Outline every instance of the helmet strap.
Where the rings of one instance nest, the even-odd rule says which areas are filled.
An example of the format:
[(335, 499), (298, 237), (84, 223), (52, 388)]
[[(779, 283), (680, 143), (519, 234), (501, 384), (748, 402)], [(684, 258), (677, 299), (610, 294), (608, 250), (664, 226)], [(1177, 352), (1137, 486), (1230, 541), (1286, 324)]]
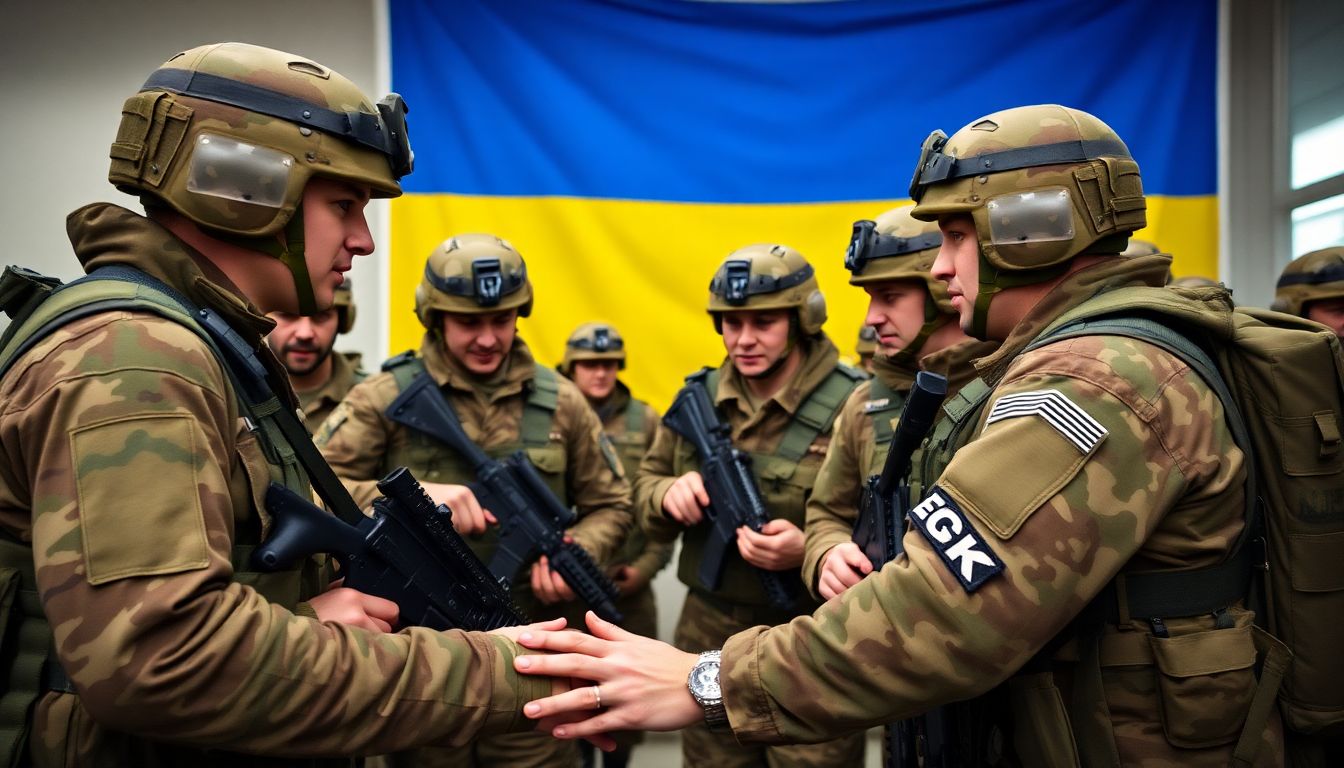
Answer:
[(296, 289), (300, 315), (311, 316), (319, 312), (306, 262), (305, 249), (305, 235), (302, 202), (297, 207), (280, 234), (268, 237), (247, 237), (220, 232), (217, 237), (245, 248), (261, 252), (280, 260), (290, 272)]
[(926, 291), (925, 298), (925, 320), (916, 336), (907, 346), (890, 356), (891, 360), (899, 365), (906, 367), (914, 367), (927, 340), (943, 323), (945, 317), (939, 309), (931, 294)]
[(1068, 270), (1071, 260), (1067, 260), (1059, 264), (1039, 269), (1019, 271), (1003, 271), (989, 262), (985, 256), (982, 244), (979, 255), (979, 276), (978, 281), (979, 291), (974, 305), (970, 335), (978, 339), (985, 340), (989, 338), (987, 328), (989, 307), (994, 296), (1005, 289), (1041, 283), (1061, 276)]

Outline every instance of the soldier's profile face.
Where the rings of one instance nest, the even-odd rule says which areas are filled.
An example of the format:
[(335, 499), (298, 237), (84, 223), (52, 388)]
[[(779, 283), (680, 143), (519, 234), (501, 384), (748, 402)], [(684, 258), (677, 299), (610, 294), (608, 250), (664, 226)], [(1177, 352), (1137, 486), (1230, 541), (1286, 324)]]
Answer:
[(510, 309), (489, 313), (473, 314), (441, 313), (441, 331), (446, 352), (474, 374), (486, 376), (496, 373), (510, 352), (516, 336), (517, 309)]
[(365, 209), (372, 193), (370, 187), (315, 175), (304, 189), (302, 208), (304, 218), (305, 258), (318, 309), (331, 307), (336, 289), (344, 279), (343, 275), (351, 269), (354, 257), (372, 253), (374, 244), (365, 216)]
[(582, 360), (573, 362), (573, 380), (584, 395), (590, 400), (598, 401), (606, 399), (614, 390), (617, 378), (618, 364), (616, 360)]
[(305, 376), (315, 371), (331, 354), (339, 323), (337, 312), (330, 308), (310, 317), (280, 312), (271, 313), (269, 317), (276, 322), (276, 327), (267, 337), (267, 341), (291, 376)]
[(789, 312), (782, 310), (742, 310), (722, 313), (723, 341), (730, 360), (739, 373), (748, 378), (764, 373), (791, 350)]
[(895, 354), (914, 342), (924, 324), (926, 288), (920, 280), (895, 280), (866, 284), (862, 286), (870, 299), (864, 323), (874, 329), (877, 335), (877, 343), (882, 354), (888, 356)]
[(1339, 338), (1344, 339), (1344, 296), (1326, 299), (1322, 299), (1311, 302), (1305, 306), (1305, 316), (1309, 319), (1331, 328)]
[(962, 329), (970, 333), (975, 303), (978, 294), (979, 248), (975, 224), (970, 214), (949, 214), (938, 218), (943, 241), (931, 271), (934, 277), (946, 283), (953, 307), (958, 312)]

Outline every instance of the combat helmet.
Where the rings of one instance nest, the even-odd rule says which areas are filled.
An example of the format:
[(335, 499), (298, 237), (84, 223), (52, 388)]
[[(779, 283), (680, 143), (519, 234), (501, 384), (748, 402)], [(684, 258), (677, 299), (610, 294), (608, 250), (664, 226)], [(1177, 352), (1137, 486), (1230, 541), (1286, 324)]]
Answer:
[(799, 328), (804, 336), (819, 334), (827, 317), (825, 301), (820, 291), (813, 268), (799, 252), (787, 246), (776, 244), (753, 244), (735, 250), (721, 263), (710, 283), (707, 311), (711, 314), (717, 332), (722, 333), (721, 313), (728, 311), (782, 309), (793, 310)]
[(1306, 305), (1317, 300), (1344, 297), (1344, 246), (1336, 246), (1310, 252), (1290, 262), (1283, 271), (1278, 281), (1272, 309), (1304, 317), (1306, 316)]
[(485, 314), (516, 308), (520, 317), (528, 317), (533, 306), (533, 291), (522, 256), (510, 243), (492, 234), (468, 233), (452, 237), (437, 246), (427, 259), (422, 280), (415, 293), (415, 312), (426, 329), (437, 330), (437, 324), (433, 316), (436, 311), (464, 314)]
[(872, 326), (866, 325), (862, 325), (859, 329), (858, 337), (855, 347), (855, 353), (862, 358), (873, 356), (877, 350), (877, 336), (876, 331)]
[(352, 281), (347, 275), (343, 281), (335, 290), (333, 302), (333, 309), (338, 316), (337, 334), (346, 334), (352, 330), (356, 315), (356, 307), (353, 296)]
[(1001, 111), (976, 120), (949, 137), (936, 130), (925, 140), (910, 188), (914, 218), (931, 221), (948, 214), (970, 214), (977, 232), (980, 257), (979, 293), (974, 310), (972, 334), (983, 338), (990, 299), (1002, 289), (1042, 282), (1062, 275), (1071, 259), (1082, 253), (1117, 254), (1126, 247), (1129, 233), (1146, 226), (1146, 208), (1138, 166), (1123, 141), (1108, 125), (1086, 112), (1057, 105), (1036, 105)]
[(401, 194), (399, 179), (412, 171), (413, 161), (405, 120), (406, 106), (396, 93), (374, 105), (349, 79), (311, 60), (277, 50), (240, 43), (220, 43), (184, 50), (159, 67), (124, 105), (118, 133), (110, 151), (109, 180), (121, 191), (139, 195), (147, 205), (165, 205), (224, 240), (278, 257), (293, 274), (302, 315), (318, 310), (303, 253), (303, 217), (297, 214), (308, 179), (317, 174), (371, 187), (373, 197), (394, 197)]
[(917, 220), (910, 214), (915, 206), (902, 206), (883, 213), (874, 221), (863, 220), (855, 222), (850, 243), (846, 252), (845, 266), (851, 273), (850, 284), (860, 286), (874, 283), (901, 280), (919, 281), (925, 288), (925, 320), (915, 339), (894, 357), (900, 360), (913, 359), (933, 332), (956, 316), (945, 284), (932, 275), (931, 270), (942, 242), (942, 236), (936, 223)]
[(562, 374), (569, 376), (573, 374), (573, 366), (576, 361), (598, 361), (605, 360), (616, 361), (620, 370), (625, 369), (626, 355), (623, 338), (615, 328), (609, 324), (600, 322), (590, 322), (580, 325), (567, 339), (564, 353), (559, 369)]

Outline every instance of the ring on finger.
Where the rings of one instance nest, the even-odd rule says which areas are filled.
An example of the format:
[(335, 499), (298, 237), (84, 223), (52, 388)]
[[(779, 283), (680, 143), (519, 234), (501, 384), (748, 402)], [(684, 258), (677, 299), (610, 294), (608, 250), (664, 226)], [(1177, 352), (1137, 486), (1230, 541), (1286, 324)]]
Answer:
[(602, 704), (600, 690), (599, 686), (595, 685), (591, 687), (594, 697), (595, 708), (598, 709), (602, 708)]

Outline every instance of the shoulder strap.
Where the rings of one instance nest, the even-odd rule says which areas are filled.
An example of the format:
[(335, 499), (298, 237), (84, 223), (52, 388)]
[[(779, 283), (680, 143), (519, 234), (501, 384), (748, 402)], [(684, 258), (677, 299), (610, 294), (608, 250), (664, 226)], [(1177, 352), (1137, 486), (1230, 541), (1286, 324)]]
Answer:
[(415, 355), (414, 350), (408, 350), (384, 362), (381, 370), (385, 372), (389, 371), (393, 373), (394, 381), (397, 386), (398, 392), (404, 391), (415, 378), (426, 371), (423, 361)]
[(552, 424), (558, 405), (559, 382), (557, 373), (553, 370), (538, 364), (524, 404), (520, 430), (520, 440), (525, 446), (534, 447), (546, 446), (549, 442)]
[(631, 398), (626, 407), (625, 419), (627, 432), (633, 434), (637, 433), (642, 434), (645, 429), (645, 409), (642, 402)]
[(1029, 351), (1059, 340), (1081, 336), (1106, 335), (1129, 337), (1159, 346), (1188, 364), (1214, 392), (1222, 403), (1234, 440), (1246, 457), (1247, 466), (1245, 526), (1228, 558), (1219, 565), (1191, 571), (1123, 573), (1116, 580), (1123, 580), (1123, 593), (1129, 615), (1135, 617), (1166, 617), (1195, 615), (1216, 610), (1246, 596), (1251, 570), (1249, 539), (1257, 535), (1260, 522), (1255, 450), (1240, 409), (1213, 359), (1199, 345), (1170, 327), (1151, 318), (1138, 316), (1110, 316), (1100, 318), (1077, 320), (1058, 327), (1032, 342), (1024, 351)]
[(777, 453), (781, 458), (795, 463), (801, 460), (817, 437), (829, 430), (849, 393), (860, 380), (847, 366), (837, 365), (809, 395), (799, 407), (780, 442)]

